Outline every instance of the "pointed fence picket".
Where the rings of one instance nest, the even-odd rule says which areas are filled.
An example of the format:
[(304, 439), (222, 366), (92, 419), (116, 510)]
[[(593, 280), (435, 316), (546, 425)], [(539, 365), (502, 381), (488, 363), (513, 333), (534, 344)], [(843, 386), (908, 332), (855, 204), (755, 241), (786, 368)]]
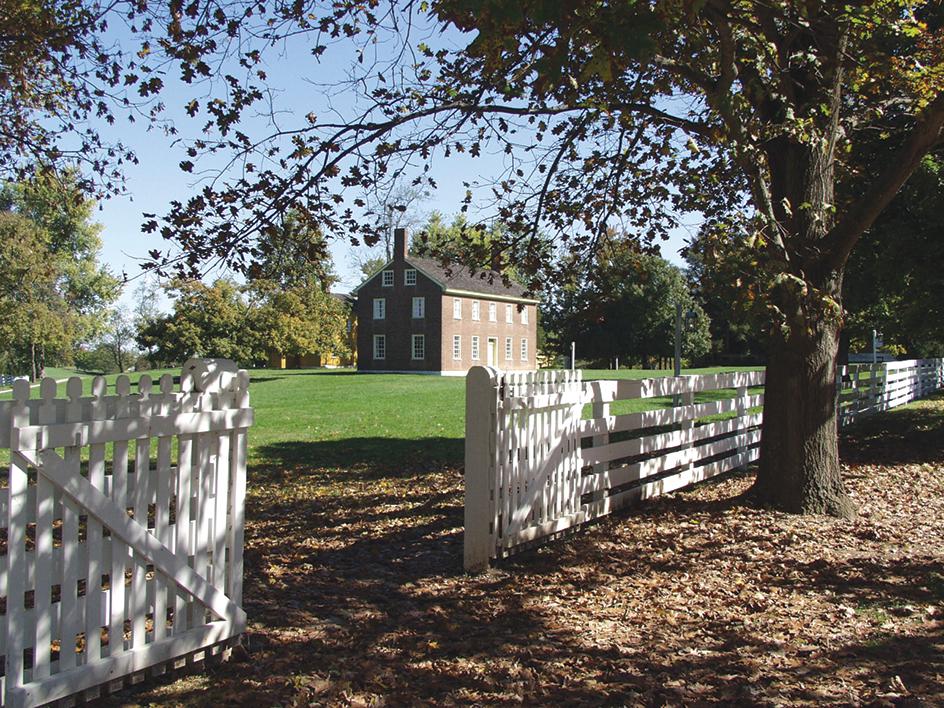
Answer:
[(4, 673), (0, 681), (0, 705), (26, 708), (56, 701), (88, 700), (113, 687), (184, 663), (216, 656), (245, 629), (245, 614), (241, 608), (242, 560), (247, 431), (254, 419), (248, 396), (248, 374), (221, 360), (193, 360), (186, 365), (178, 391), (170, 374), (162, 377), (157, 387), (144, 375), (133, 394), (128, 376), (118, 377), (114, 395), (106, 395), (105, 378), (94, 379), (90, 396), (83, 396), (81, 379), (68, 380), (65, 398), (57, 398), (57, 382), (44, 379), (34, 400), (25, 381), (15, 383), (12, 401), (0, 402), (0, 447), (9, 449), (10, 463), (6, 494), (0, 495), (0, 528), (6, 532), (6, 543), (0, 554), (0, 583), (4, 605), (0, 618), (0, 654), (4, 659)]
[[(656, 496), (749, 464), (758, 458), (761, 436), (764, 372), (758, 371), (711, 375), (583, 382), (580, 371), (504, 372), (494, 367), (475, 367), (468, 373), (466, 405), (465, 522), (464, 563), (467, 570), (481, 570), (495, 559), (610, 513), (638, 499)], [(944, 359), (843, 367), (837, 377), (838, 416), (841, 424), (914, 400), (944, 386)], [(613, 414), (620, 401), (655, 398), (678, 400), (679, 406)]]

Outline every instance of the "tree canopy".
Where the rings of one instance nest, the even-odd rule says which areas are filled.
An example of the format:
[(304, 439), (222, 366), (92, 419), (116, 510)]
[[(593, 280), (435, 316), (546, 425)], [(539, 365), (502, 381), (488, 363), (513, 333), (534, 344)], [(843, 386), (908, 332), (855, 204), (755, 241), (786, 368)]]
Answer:
[(94, 202), (84, 197), (73, 173), (49, 175), (28, 183), (6, 183), (0, 190), (0, 215), (3, 219), (0, 242), (3, 252), (0, 266), (0, 325), (6, 344), (4, 368), (38, 377), (46, 363), (67, 362), (74, 347), (101, 334), (109, 318), (108, 308), (120, 294), (121, 282), (98, 260), (101, 244), (98, 234), (102, 226), (92, 221)]
[(854, 350), (862, 351), (864, 346), (870, 346), (873, 328), (883, 333), (885, 345), (898, 353), (919, 358), (944, 355), (944, 280), (940, 267), (944, 260), (944, 226), (939, 217), (944, 210), (944, 156), (936, 154), (927, 156), (917, 172), (865, 234), (851, 257), (844, 285), (843, 303), (848, 313), (845, 332)]
[(689, 290), (684, 272), (658, 256), (639, 253), (628, 240), (613, 240), (612, 245), (599, 252), (590, 272), (581, 272), (575, 282), (556, 289), (542, 306), (542, 323), (558, 353), (567, 355), (573, 342), (580, 359), (608, 367), (616, 358), (625, 366), (640, 364), (649, 368), (655, 359), (671, 360), (675, 352), (676, 308), (681, 308), (686, 324), (682, 334), (682, 356), (690, 360), (706, 353), (710, 347), (708, 318)]

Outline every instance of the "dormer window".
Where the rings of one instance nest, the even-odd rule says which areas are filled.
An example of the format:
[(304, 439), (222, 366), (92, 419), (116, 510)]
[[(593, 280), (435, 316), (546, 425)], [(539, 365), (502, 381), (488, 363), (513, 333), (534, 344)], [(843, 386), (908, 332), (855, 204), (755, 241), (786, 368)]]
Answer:
[(391, 270), (386, 270), (382, 272), (382, 285), (386, 287), (393, 286), (394, 284), (394, 272)]

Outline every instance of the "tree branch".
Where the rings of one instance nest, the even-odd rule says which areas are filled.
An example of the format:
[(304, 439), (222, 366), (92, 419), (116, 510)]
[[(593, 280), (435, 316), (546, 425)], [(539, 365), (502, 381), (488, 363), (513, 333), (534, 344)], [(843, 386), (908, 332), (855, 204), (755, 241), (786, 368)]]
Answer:
[(926, 108), (904, 145), (886, 169), (879, 175), (842, 220), (829, 233), (824, 240), (823, 249), (829, 256), (827, 265), (837, 270), (844, 264), (856, 242), (875, 220), (913, 173), (925, 155), (942, 140), (942, 128), (944, 124), (944, 91), (941, 91)]

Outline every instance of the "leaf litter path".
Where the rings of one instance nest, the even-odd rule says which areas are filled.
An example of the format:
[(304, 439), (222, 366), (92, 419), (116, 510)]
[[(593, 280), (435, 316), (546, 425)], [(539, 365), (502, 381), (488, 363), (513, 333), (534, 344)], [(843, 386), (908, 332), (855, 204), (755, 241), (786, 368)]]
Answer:
[(750, 484), (750, 476), (737, 476), (641, 504), (555, 544), (502, 561), (488, 574), (469, 576), (462, 572), (461, 469), (414, 465), (396, 470), (378, 465), (346, 470), (297, 467), (255, 470), (247, 513), (245, 602), (250, 630), (228, 663), (197, 676), (147, 683), (109, 699), (110, 706), (944, 706), (944, 397), (939, 395), (844, 431), (842, 450), (845, 480), (861, 511), (856, 521), (794, 516), (739, 506), (733, 499)]

